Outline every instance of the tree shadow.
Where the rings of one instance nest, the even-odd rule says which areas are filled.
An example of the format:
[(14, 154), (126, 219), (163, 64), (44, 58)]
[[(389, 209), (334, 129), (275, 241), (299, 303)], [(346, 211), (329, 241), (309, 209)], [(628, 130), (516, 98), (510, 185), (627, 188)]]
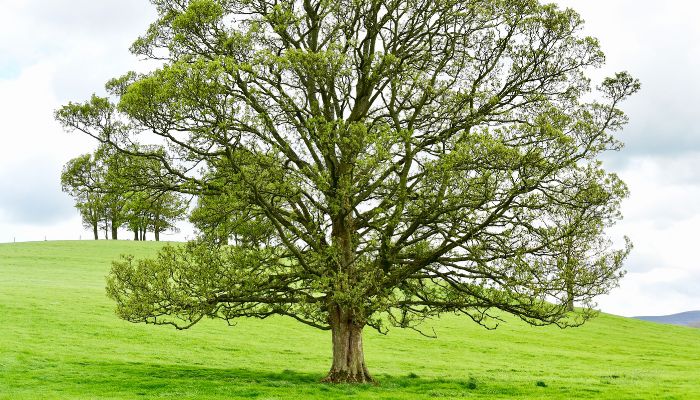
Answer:
[(372, 398), (382, 394), (407, 395), (412, 398), (423, 397), (455, 398), (480, 394), (517, 395), (523, 392), (511, 382), (482, 382), (472, 377), (465, 379), (421, 378), (414, 374), (403, 376), (377, 375), (378, 385), (344, 385), (321, 383), (322, 374), (287, 370), (277, 372), (240, 368), (218, 368), (195, 365), (134, 362), (99, 362), (95, 363), (82, 363), (63, 372), (61, 379), (62, 391), (84, 396), (127, 397), (141, 396), (145, 397), (212, 398), (254, 398), (258, 397), (273, 398), (324, 398), (347, 395), (352, 395), (361, 398)]

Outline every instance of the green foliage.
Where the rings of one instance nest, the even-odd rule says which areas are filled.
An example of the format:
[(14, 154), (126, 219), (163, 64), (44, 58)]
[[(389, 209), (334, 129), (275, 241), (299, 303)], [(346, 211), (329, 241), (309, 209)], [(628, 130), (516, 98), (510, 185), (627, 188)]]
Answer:
[(83, 222), (84, 228), (93, 229), (94, 239), (98, 240), (98, 227), (100, 223), (105, 217), (103, 202), (104, 202), (104, 195), (98, 188), (98, 184), (104, 179), (102, 173), (99, 169), (96, 162), (89, 153), (71, 160), (65, 165), (61, 177), (61, 182), (62, 190), (72, 196), (76, 202), (76, 207), (80, 212)]
[(112, 151), (109, 147), (100, 146), (94, 154), (87, 154), (69, 161), (64, 168), (61, 179), (63, 190), (76, 199), (76, 207), (80, 211), (85, 226), (93, 229), (96, 240), (98, 226), (112, 232), (112, 239), (117, 239), (117, 230), (123, 226), (135, 232), (135, 240), (145, 240), (146, 231), (154, 231), (157, 241), (161, 232), (176, 229), (175, 223), (182, 219), (187, 209), (187, 204), (181, 196), (167, 190), (153, 189), (149, 186), (150, 180), (159, 178), (158, 163), (150, 159)]

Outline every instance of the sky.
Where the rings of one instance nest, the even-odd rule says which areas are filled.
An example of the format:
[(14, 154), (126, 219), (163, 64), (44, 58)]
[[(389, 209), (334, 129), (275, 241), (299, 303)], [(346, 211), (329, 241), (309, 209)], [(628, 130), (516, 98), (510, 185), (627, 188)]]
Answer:
[[(605, 166), (620, 175), (632, 192), (622, 207), (624, 219), (610, 231), (612, 238), (629, 235), (635, 246), (625, 266), (628, 272), (618, 288), (598, 300), (602, 311), (626, 316), (668, 314), (690, 310), (700, 310), (700, 265), (696, 247), (700, 244), (700, 126), (697, 122), (700, 87), (700, 26), (697, 22), (700, 3), (694, 0), (558, 0), (559, 5), (575, 8), (586, 21), (585, 33), (599, 38), (607, 57), (606, 67), (591, 74), (594, 81), (618, 71), (627, 70), (642, 81), (642, 91), (622, 105), (631, 120), (620, 137), (626, 144), (623, 151), (605, 156)], [(128, 52), (128, 48), (155, 17), (153, 7), (145, 0), (0, 0), (2, 11), (0, 15), (0, 242), (70, 239), (90, 239), (90, 233), (82, 229), (80, 219), (69, 196), (61, 192), (59, 180), (62, 166), (73, 157), (94, 150), (94, 142), (78, 134), (67, 134), (53, 118), (53, 111), (69, 101), (85, 101), (94, 91), (101, 95), (104, 82), (129, 70), (146, 70), (149, 66)], [(181, 240), (192, 236), (191, 229), (184, 227), (183, 232), (164, 239)]]

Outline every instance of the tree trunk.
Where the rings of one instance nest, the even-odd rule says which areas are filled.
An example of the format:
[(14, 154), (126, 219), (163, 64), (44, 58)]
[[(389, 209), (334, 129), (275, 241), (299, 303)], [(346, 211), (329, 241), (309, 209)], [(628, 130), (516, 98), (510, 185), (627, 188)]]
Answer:
[(159, 242), (159, 232), (160, 234), (159, 227), (159, 218), (160, 218), (159, 214), (156, 214), (154, 220), (153, 224), (155, 239), (155, 241)]
[(112, 240), (117, 240), (118, 238), (118, 226), (112, 220), (111, 230), (111, 234)]
[(98, 226), (97, 222), (96, 222), (92, 224), (93, 228), (94, 240), (99, 240), (99, 237)]
[(332, 330), (333, 358), (333, 364), (327, 376), (323, 380), (324, 382), (335, 383), (370, 383), (375, 382), (369, 373), (364, 360), (364, 356), (362, 338), (363, 323), (358, 323), (353, 317), (354, 313), (336, 306), (330, 312), (330, 323)]
[[(575, 268), (574, 261), (570, 258), (566, 262), (565, 273), (566, 299), (566, 306), (568, 311), (574, 311), (575, 285), (574, 287), (575, 272)], [(568, 251), (571, 252), (571, 250)]]
[(135, 228), (134, 231), (134, 241), (139, 241), (139, 237), (138, 228)]
[(570, 311), (574, 311), (574, 288), (573, 283), (571, 280), (567, 280), (567, 284), (566, 282), (567, 288), (567, 310)]

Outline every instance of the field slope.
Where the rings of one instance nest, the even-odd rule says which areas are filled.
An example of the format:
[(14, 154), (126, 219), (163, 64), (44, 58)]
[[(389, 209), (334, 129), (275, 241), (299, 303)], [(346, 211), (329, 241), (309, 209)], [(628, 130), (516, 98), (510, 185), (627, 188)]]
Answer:
[(370, 370), (381, 382), (379, 386), (334, 386), (317, 383), (330, 365), (330, 333), (317, 331), (286, 319), (244, 320), (232, 328), (219, 321), (206, 321), (183, 333), (169, 328), (129, 324), (114, 317), (112, 302), (104, 294), (104, 279), (112, 259), (125, 252), (142, 256), (155, 253), (159, 243), (101, 242), (55, 242), (0, 244), (0, 399), (58, 399), (131, 398), (223, 399), (252, 398), (263, 399), (312, 398), (387, 399), (459, 398), (614, 399), (700, 399), (700, 330), (603, 315), (581, 328), (562, 330), (554, 327), (536, 328), (511, 319), (495, 331), (486, 331), (463, 318), (447, 315), (431, 324), (440, 338), (428, 339), (409, 331), (392, 330), (387, 337), (368, 332), (365, 349)]

